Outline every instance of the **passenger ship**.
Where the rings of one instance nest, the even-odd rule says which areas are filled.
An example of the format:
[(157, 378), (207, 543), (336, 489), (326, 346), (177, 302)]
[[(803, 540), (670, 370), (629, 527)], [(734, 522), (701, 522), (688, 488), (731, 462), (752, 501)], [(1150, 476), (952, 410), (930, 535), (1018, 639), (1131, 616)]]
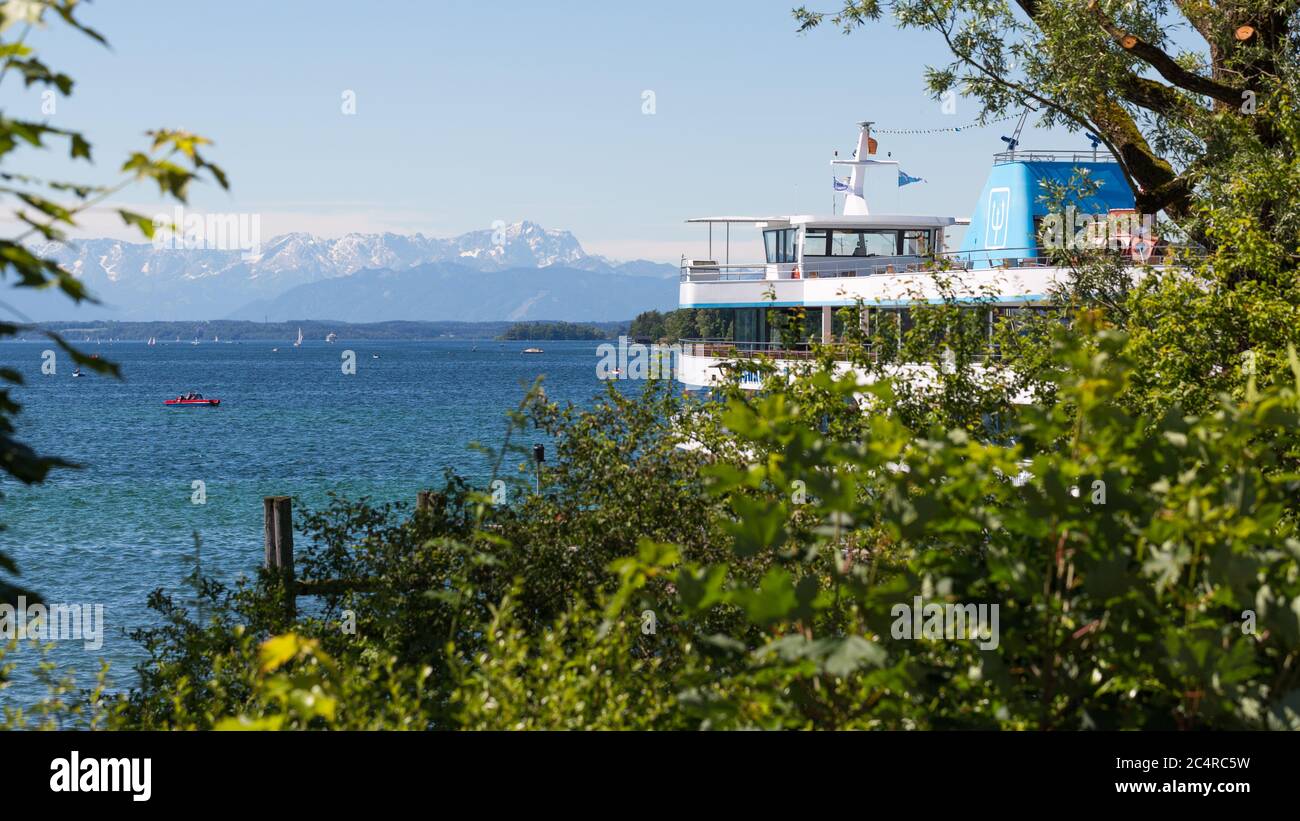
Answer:
[[(898, 170), (896, 161), (878, 159), (870, 122), (863, 122), (852, 160), (833, 160), (831, 164), (851, 169), (841, 213), (825, 216), (807, 214), (761, 217), (729, 216), (693, 218), (687, 222), (708, 225), (710, 257), (714, 257), (714, 226), (724, 226), (726, 247), (721, 264), (715, 259), (681, 261), (679, 307), (720, 309), (731, 313), (732, 339), (683, 339), (677, 374), (688, 390), (707, 387), (719, 380), (721, 363), (760, 354), (772, 357), (781, 368), (809, 356), (810, 343), (836, 341), (836, 309), (863, 303), (863, 323), (887, 321), (909, 328), (909, 304), (946, 298), (935, 271), (944, 270), (952, 288), (947, 297), (986, 305), (994, 314), (1046, 308), (1054, 283), (1065, 281), (1071, 270), (1052, 265), (1046, 249), (1039, 247), (1040, 229), (1048, 215), (1043, 198), (1043, 182), (1071, 186), (1082, 169), (1096, 185), (1094, 194), (1072, 199), (1076, 212), (1131, 225), (1136, 215), (1132, 192), (1116, 160), (1104, 151), (1016, 151), (1016, 142), (1008, 141), (1011, 150), (998, 154), (971, 217), (877, 214), (870, 211), (864, 192), (867, 171), (879, 168)], [(762, 262), (730, 263), (730, 236), (735, 224), (761, 230), (766, 259)], [(1153, 235), (1144, 231), (1127, 239), (1126, 260), (1147, 265), (1155, 248)], [(801, 307), (806, 311), (805, 331), (781, 336), (775, 313)], [(960, 224), (969, 226), (959, 248), (950, 249), (947, 230)]]

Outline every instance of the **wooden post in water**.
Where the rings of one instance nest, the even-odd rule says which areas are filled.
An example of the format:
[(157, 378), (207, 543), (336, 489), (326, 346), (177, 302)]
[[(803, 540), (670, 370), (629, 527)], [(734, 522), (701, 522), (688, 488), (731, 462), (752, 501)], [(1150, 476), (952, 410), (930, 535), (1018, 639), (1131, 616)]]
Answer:
[(428, 490), (422, 490), (417, 492), (417, 512), (423, 511), (427, 512), (433, 510), (433, 503), (435, 492)]
[(292, 619), (296, 611), (294, 579), (293, 536), (291, 497), (285, 496), (264, 497), (264, 531), (265, 567), (272, 572), (279, 574), (285, 586), (287, 601), (286, 606)]

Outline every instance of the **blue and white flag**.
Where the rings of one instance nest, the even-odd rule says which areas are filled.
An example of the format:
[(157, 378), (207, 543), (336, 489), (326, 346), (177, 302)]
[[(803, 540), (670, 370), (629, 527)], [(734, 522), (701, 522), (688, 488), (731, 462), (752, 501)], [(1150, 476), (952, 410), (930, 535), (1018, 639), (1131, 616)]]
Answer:
[(901, 187), (914, 183), (926, 181), (922, 178), (910, 176), (900, 169), (898, 173), (898, 186)]
[(837, 192), (846, 192), (850, 190), (850, 185), (848, 181), (833, 177), (833, 190)]

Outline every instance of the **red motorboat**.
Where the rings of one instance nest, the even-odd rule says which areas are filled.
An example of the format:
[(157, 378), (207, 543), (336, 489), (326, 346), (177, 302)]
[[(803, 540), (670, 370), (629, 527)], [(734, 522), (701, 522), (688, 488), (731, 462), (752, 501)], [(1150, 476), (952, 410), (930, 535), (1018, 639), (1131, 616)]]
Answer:
[(220, 404), (221, 400), (217, 398), (205, 398), (200, 394), (192, 392), (181, 395), (173, 399), (164, 400), (164, 404), (169, 406), (192, 405), (217, 406)]

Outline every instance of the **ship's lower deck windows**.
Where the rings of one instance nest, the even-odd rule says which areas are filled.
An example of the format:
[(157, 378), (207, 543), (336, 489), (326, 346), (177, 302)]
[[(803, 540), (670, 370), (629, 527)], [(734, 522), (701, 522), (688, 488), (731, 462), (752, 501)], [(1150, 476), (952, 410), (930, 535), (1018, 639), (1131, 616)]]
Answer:
[(956, 314), (943, 310), (945, 306), (932, 306), (940, 312), (929, 313), (930, 306), (915, 308), (900, 306), (855, 308), (839, 306), (831, 308), (830, 339), (823, 339), (823, 308), (819, 306), (796, 308), (754, 308), (710, 310), (718, 315), (718, 325), (730, 331), (731, 342), (744, 350), (785, 351), (805, 351), (814, 343), (829, 342), (843, 344), (850, 340), (861, 340), (865, 346), (896, 350), (903, 338), (920, 329), (937, 345), (955, 337), (977, 342), (982, 338), (990, 355), (996, 356), (999, 333), (1005, 330), (1023, 333), (1035, 322), (1047, 317), (1067, 321), (1064, 314), (1052, 308), (1037, 306), (1010, 307), (982, 305), (961, 306)]

